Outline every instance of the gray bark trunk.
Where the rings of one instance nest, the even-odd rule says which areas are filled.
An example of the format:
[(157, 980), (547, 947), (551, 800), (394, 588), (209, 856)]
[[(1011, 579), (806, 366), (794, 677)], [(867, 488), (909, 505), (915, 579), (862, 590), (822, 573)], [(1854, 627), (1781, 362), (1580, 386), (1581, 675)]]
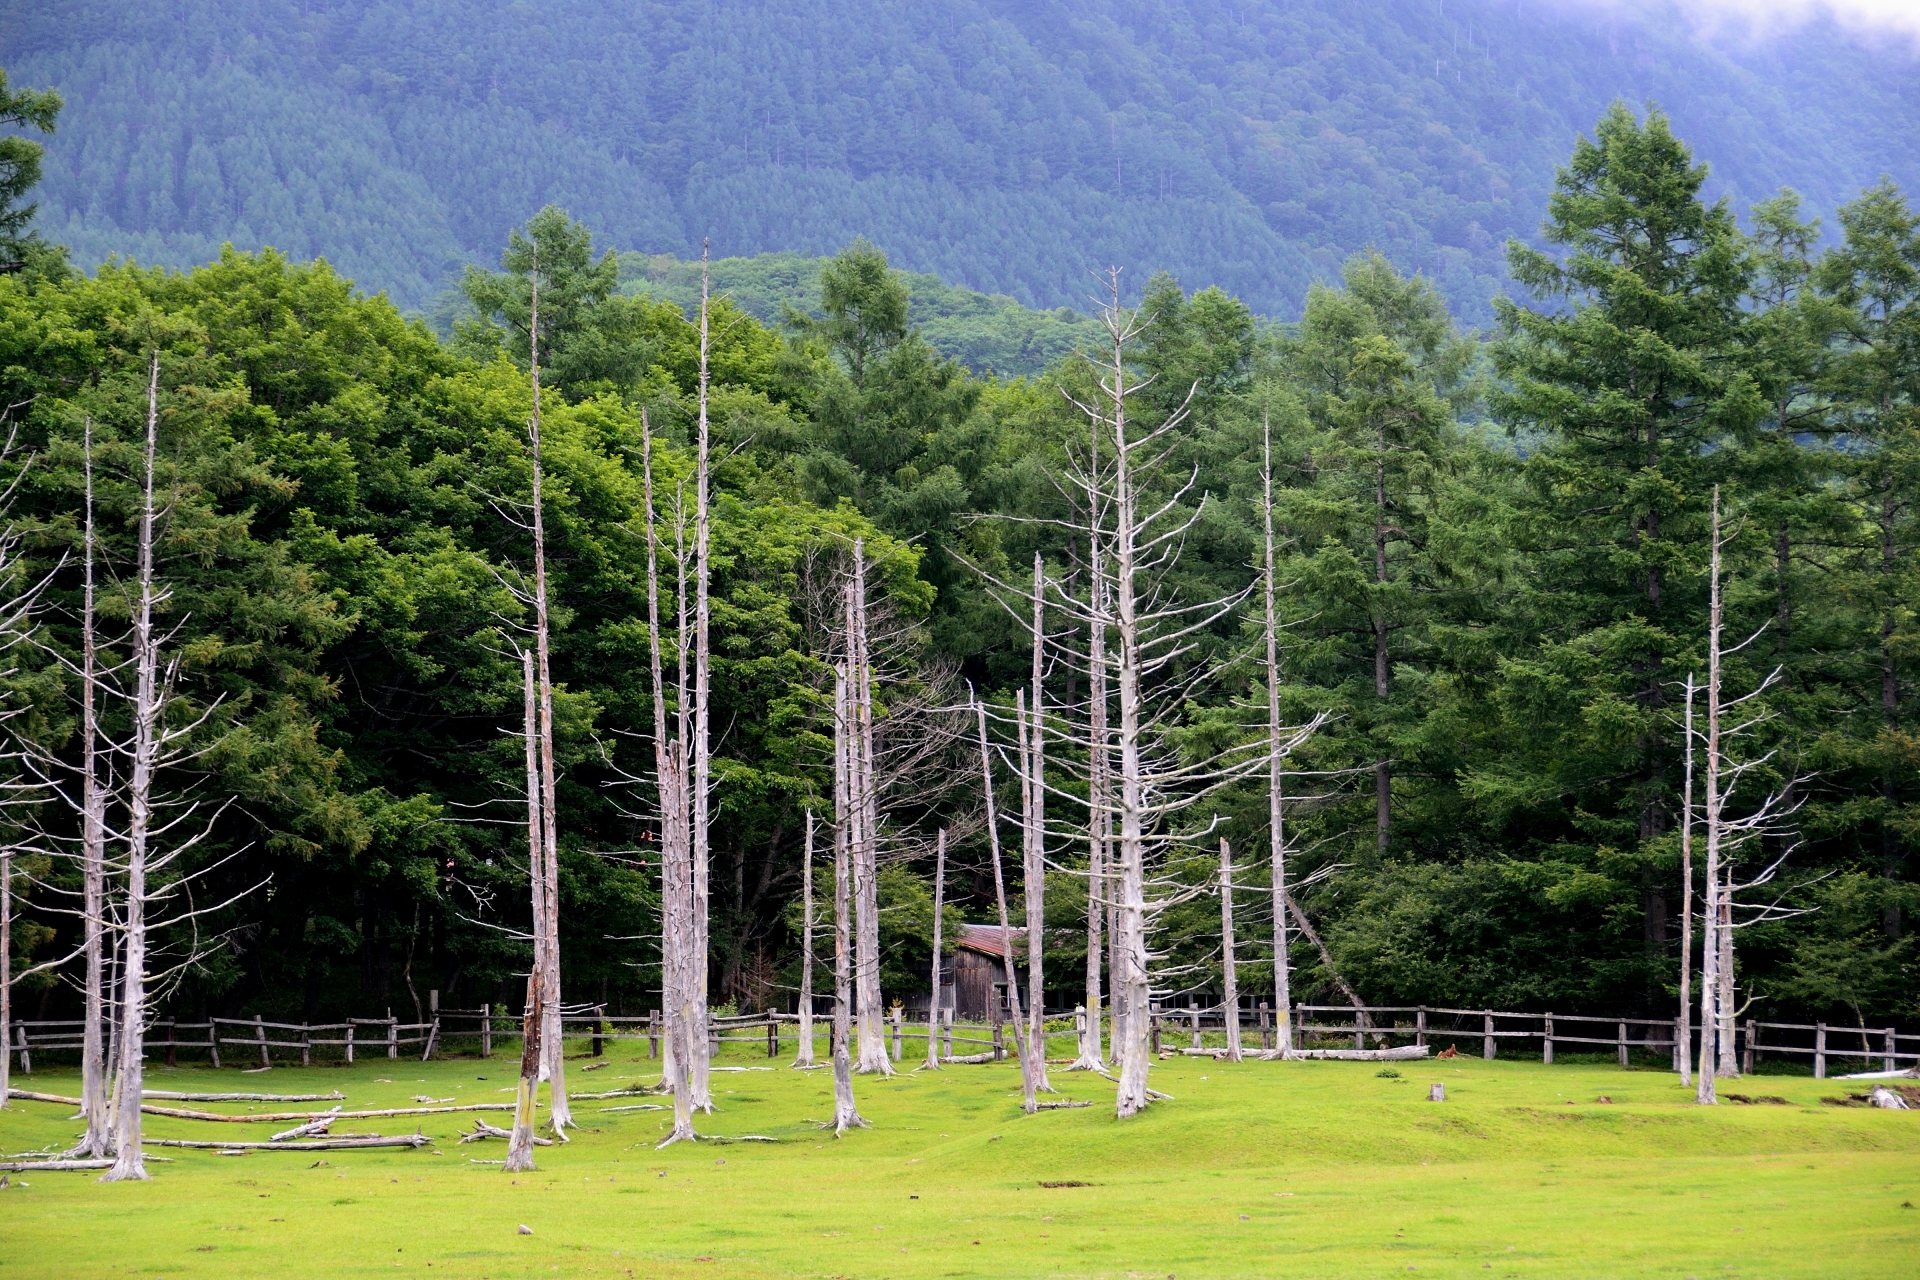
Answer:
[(942, 1013), (941, 984), (943, 936), (944, 882), (946, 855), (946, 830), (943, 826), (938, 833), (936, 843), (936, 879), (931, 947), (932, 952), (928, 1030), (925, 1064), (928, 1068), (939, 1069), (938, 1035)]
[(1220, 842), (1221, 865), (1220, 880), (1222, 918), (1223, 1008), (1227, 1041), (1227, 1060), (1235, 1062), (1242, 1061), (1235, 951), (1232, 865), (1229, 841), (1223, 838)]
[(74, 1153), (83, 1158), (102, 1158), (113, 1153), (109, 1110), (104, 977), (105, 851), (104, 796), (99, 788), (95, 574), (96, 531), (93, 491), (91, 417), (85, 419), (83, 441), (85, 486), (84, 565), (82, 632), (82, 788), (83, 936), (85, 979), (83, 1014), (81, 1109), (87, 1120), (86, 1132)]
[(710, 825), (709, 812), (711, 777), (710, 652), (710, 489), (709, 362), (710, 340), (709, 249), (703, 239), (702, 276), (699, 340), (695, 555), (695, 679), (691, 833), (692, 878), (691, 927), (688, 977), (691, 987), (689, 1043), (693, 1103), (709, 1114), (713, 1108), (709, 1078)]
[(1025, 911), (1027, 924), (1029, 1017), (1028, 1051), (1032, 1061), (1031, 1073), (1036, 1090), (1052, 1092), (1046, 1068), (1044, 953), (1045, 935), (1045, 775), (1044, 708), (1045, 580), (1042, 556), (1036, 551), (1033, 578), (1031, 703), (1025, 736), (1027, 744), (1026, 794), (1029, 798), (1026, 819)]
[(851, 579), (848, 647), (851, 678), (851, 803), (854, 822), (850, 839), (856, 928), (856, 1009), (858, 1042), (857, 1071), (892, 1075), (892, 1066), (885, 1042), (879, 957), (877, 883), (878, 804), (875, 789), (872, 682), (866, 595), (866, 565), (862, 539), (854, 540), (854, 571)]
[(1016, 1054), (1021, 1068), (1024, 1108), (1029, 1115), (1037, 1110), (1032, 1065), (1023, 1031), (1019, 991), (1002, 870), (996, 811), (994, 801), (990, 750), (984, 705), (976, 701), (979, 744), (982, 764), (987, 826), (1004, 956), (1009, 1019), (1016, 1040)]
[(159, 749), (161, 700), (154, 612), (157, 602), (154, 561), (155, 520), (154, 479), (157, 445), (158, 350), (151, 356), (137, 566), (137, 599), (132, 626), (137, 672), (132, 731), (132, 758), (128, 789), (127, 869), (123, 919), (124, 953), (116, 1074), (115, 1163), (101, 1181), (145, 1180), (141, 1102), (146, 1011), (145, 968), (147, 961), (147, 886), (152, 790)]
[(853, 797), (854, 755), (852, 709), (847, 666), (836, 670), (835, 711), (835, 789), (836, 817), (834, 841), (835, 891), (835, 993), (832, 1034), (834, 1094), (833, 1130), (836, 1138), (852, 1127), (867, 1127), (867, 1122), (858, 1114), (853, 1091), (853, 1068), (849, 1041), (852, 1034), (851, 1006), (850, 871), (851, 819), (858, 809)]
[(1279, 660), (1273, 515), (1270, 419), (1263, 419), (1264, 629), (1269, 727), (1268, 752), (1269, 777), (1270, 879), (1273, 916), (1274, 1000), (1278, 1046), (1283, 1052), (1294, 1047), (1290, 986), (1290, 962), (1287, 925), (1286, 841), (1284, 815), (1284, 776), (1285, 754), (1282, 746)]
[(813, 1004), (814, 914), (813, 881), (814, 815), (810, 807), (805, 814), (803, 877), (803, 935), (802, 972), (797, 1012), (798, 1042), (794, 1067), (809, 1068), (815, 1065), (813, 1046)]

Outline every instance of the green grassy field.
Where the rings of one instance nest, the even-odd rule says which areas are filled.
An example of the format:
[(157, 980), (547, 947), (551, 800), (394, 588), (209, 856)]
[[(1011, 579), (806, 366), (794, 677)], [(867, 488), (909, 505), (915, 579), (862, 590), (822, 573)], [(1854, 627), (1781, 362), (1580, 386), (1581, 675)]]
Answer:
[[(775, 1135), (780, 1144), (683, 1145), (655, 1153), (659, 1113), (599, 1111), (636, 1098), (579, 1104), (586, 1129), (566, 1148), (540, 1149), (538, 1173), (513, 1176), (473, 1159), (500, 1159), (505, 1143), (455, 1144), (471, 1116), (425, 1116), (424, 1132), (445, 1140), (424, 1151), (220, 1154), (172, 1149), (149, 1183), (100, 1186), (89, 1173), (17, 1173), (0, 1196), (0, 1278), (167, 1277), (1027, 1277), (1432, 1276), (1915, 1277), (1920, 1265), (1920, 1114), (1819, 1106), (1852, 1085), (1770, 1076), (1746, 1086), (1795, 1105), (1697, 1109), (1667, 1073), (1465, 1059), (1399, 1065), (1400, 1078), (1381, 1078), (1374, 1063), (1156, 1063), (1154, 1083), (1176, 1098), (1125, 1124), (1113, 1119), (1105, 1080), (1059, 1073), (1061, 1092), (1097, 1105), (1023, 1117), (1013, 1065), (969, 1066), (855, 1084), (872, 1129), (835, 1141), (807, 1123), (828, 1113), (828, 1076), (781, 1069), (716, 1073), (712, 1133)], [(155, 1070), (150, 1088), (347, 1092), (349, 1107), (407, 1105), (415, 1095), (489, 1102), (508, 1098), (513, 1061), (497, 1058), (270, 1071)], [(14, 1099), (0, 1115), (0, 1149), (63, 1148), (77, 1129), (68, 1108)], [(148, 1117), (149, 1135), (263, 1138), (277, 1126), (230, 1126)], [(611, 1067), (573, 1078), (575, 1089), (616, 1087), (654, 1077), (625, 1044)], [(74, 1074), (46, 1069), (16, 1086), (71, 1095)], [(357, 1131), (412, 1132), (412, 1119), (347, 1125)], [(758, 1068), (769, 1060), (731, 1049), (725, 1064)], [(1433, 1081), (1447, 1084), (1446, 1103), (1424, 1101)]]

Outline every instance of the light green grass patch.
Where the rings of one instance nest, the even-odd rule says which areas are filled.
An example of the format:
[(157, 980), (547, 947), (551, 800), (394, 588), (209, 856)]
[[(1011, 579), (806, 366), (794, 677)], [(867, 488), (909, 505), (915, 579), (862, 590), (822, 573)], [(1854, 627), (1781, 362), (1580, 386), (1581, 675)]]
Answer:
[[(25, 1173), (0, 1195), (0, 1280), (22, 1277), (723, 1277), (1389, 1277), (1911, 1277), (1919, 1271), (1920, 1197), (1920, 1114), (1819, 1106), (1844, 1084), (1770, 1077), (1765, 1086), (1794, 1105), (1698, 1109), (1670, 1074), (1465, 1059), (1403, 1064), (1397, 1080), (1364, 1063), (1156, 1063), (1153, 1082), (1176, 1098), (1127, 1123), (1111, 1118), (1112, 1085), (1087, 1075), (1055, 1074), (1062, 1092), (1097, 1106), (1023, 1117), (1014, 1065), (968, 1066), (856, 1083), (860, 1107), (875, 1127), (835, 1141), (807, 1122), (831, 1113), (826, 1072), (716, 1073), (711, 1133), (776, 1135), (780, 1145), (683, 1145), (655, 1153), (660, 1113), (598, 1111), (632, 1099), (577, 1104), (586, 1129), (564, 1148), (540, 1149), (538, 1173), (514, 1176), (471, 1159), (501, 1159), (504, 1143), (456, 1144), (471, 1115), (352, 1122), (354, 1132), (425, 1132), (440, 1140), (432, 1150), (230, 1156), (171, 1149), (149, 1184), (98, 1185), (90, 1174)], [(153, 1071), (152, 1088), (347, 1092), (349, 1108), (409, 1105), (416, 1094), (470, 1102), (508, 1099), (513, 1062), (502, 1058), (268, 1072)], [(0, 1146), (8, 1152), (63, 1148), (77, 1129), (67, 1108), (15, 1100), (0, 1115)], [(148, 1117), (150, 1135), (263, 1138), (279, 1126), (231, 1126)], [(571, 1076), (576, 1091), (655, 1079), (648, 1063), (623, 1056), (607, 1069)], [(45, 1070), (19, 1086), (71, 1095), (73, 1075)], [(1448, 1085), (1445, 1104), (1424, 1101), (1434, 1081)], [(728, 1065), (766, 1066), (744, 1052)]]

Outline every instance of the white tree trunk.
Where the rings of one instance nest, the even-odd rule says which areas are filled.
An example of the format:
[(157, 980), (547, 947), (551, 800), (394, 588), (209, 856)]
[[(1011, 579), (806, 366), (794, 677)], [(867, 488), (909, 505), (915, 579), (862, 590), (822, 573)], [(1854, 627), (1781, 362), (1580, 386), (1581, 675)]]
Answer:
[(1290, 987), (1290, 961), (1287, 930), (1286, 838), (1284, 816), (1284, 755), (1281, 725), (1280, 685), (1273, 515), (1270, 419), (1263, 418), (1264, 628), (1269, 725), (1268, 755), (1270, 842), (1270, 877), (1273, 915), (1274, 1009), (1279, 1050), (1283, 1053), (1294, 1048)]
[(88, 1127), (74, 1154), (82, 1158), (102, 1158), (112, 1154), (112, 1135), (109, 1111), (104, 973), (105, 854), (104, 795), (99, 786), (95, 575), (96, 536), (93, 485), (91, 417), (85, 418), (83, 438), (85, 488), (82, 637), (82, 897), (85, 980), (83, 1014), (81, 1103)]
[(708, 246), (703, 238), (702, 277), (699, 340), (695, 553), (696, 600), (695, 611), (695, 687), (691, 823), (692, 887), (689, 979), (692, 985), (691, 1074), (694, 1104), (709, 1114), (713, 1108), (709, 1078), (709, 1034), (710, 843), (709, 812), (711, 777), (710, 658), (710, 484), (709, 371), (710, 317)]
[(835, 886), (835, 992), (832, 1032), (832, 1068), (834, 1083), (834, 1112), (832, 1125), (836, 1138), (852, 1127), (867, 1127), (867, 1122), (858, 1114), (853, 1091), (853, 1069), (850, 1050), (851, 1026), (850, 850), (852, 818), (857, 809), (853, 794), (855, 777), (853, 709), (847, 665), (836, 670), (835, 709), (835, 792), (836, 814), (834, 846)]
[(1696, 690), (1693, 673), (1689, 672), (1686, 683), (1684, 729), (1685, 748), (1682, 839), (1681, 844), (1682, 876), (1682, 939), (1678, 993), (1679, 1013), (1677, 1034), (1679, 1074), (1683, 1087), (1692, 1085), (1691, 1046), (1692, 919), (1693, 907), (1692, 841), (1694, 821), (1694, 700)]
[(855, 977), (858, 1048), (856, 1069), (863, 1073), (893, 1074), (885, 1040), (879, 955), (877, 883), (878, 805), (876, 791), (873, 728), (872, 673), (866, 598), (866, 568), (863, 539), (854, 540), (854, 569), (850, 583), (851, 605), (849, 631), (852, 787), (851, 802), (855, 820), (850, 841), (856, 933)]
[(1030, 1114), (1037, 1110), (1032, 1064), (1023, 1030), (1019, 991), (1001, 861), (996, 809), (994, 801), (990, 750), (984, 705), (976, 701), (979, 745), (982, 764), (986, 817), (1002, 941), (1009, 1008), (1009, 1020), (1016, 1040), (1016, 1054), (1021, 1070), (1025, 1111)]
[(1028, 1052), (1032, 1061), (1031, 1076), (1035, 1090), (1052, 1091), (1046, 1068), (1044, 956), (1045, 928), (1045, 776), (1044, 709), (1045, 580), (1042, 556), (1037, 552), (1034, 557), (1032, 635), (1031, 713), (1024, 736), (1027, 744), (1025, 791), (1029, 801), (1026, 822), (1025, 900), (1027, 927), (1029, 1017)]
[(803, 874), (803, 943), (801, 980), (797, 1011), (798, 1041), (794, 1067), (809, 1068), (815, 1065), (813, 1046), (813, 1003), (814, 915), (813, 882), (814, 814), (810, 807), (805, 813), (805, 828)]
[(1715, 486), (1711, 530), (1710, 586), (1705, 799), (1707, 893), (1702, 976), (1702, 1044), (1696, 1098), (1702, 1104), (1715, 1104), (1716, 1047), (1717, 1031), (1727, 1002), (1718, 933), (1722, 916), (1721, 851), (1724, 795), (1721, 785), (1721, 672), (1723, 619), (1721, 585), (1719, 493)]
[(1105, 1071), (1102, 1019), (1103, 989), (1103, 925), (1107, 914), (1106, 871), (1111, 825), (1107, 780), (1107, 693), (1100, 530), (1096, 519), (1090, 519), (1089, 547), (1091, 572), (1089, 642), (1089, 734), (1088, 739), (1089, 855), (1085, 997), (1085, 1022), (1074, 1070)]
[(537, 901), (541, 918), (536, 930), (536, 962), (542, 967), (545, 1020), (542, 1033), (543, 1069), (550, 1083), (549, 1119), (556, 1137), (565, 1138), (565, 1129), (573, 1124), (564, 1080), (564, 1047), (561, 1032), (561, 993), (558, 924), (556, 773), (552, 684), (550, 664), (550, 619), (544, 536), (538, 293), (539, 273), (536, 248), (530, 284), (530, 377), (533, 403), (529, 427), (535, 579), (536, 649), (539, 700), (541, 855), (535, 859), (535, 869), (543, 884)]
[(946, 855), (946, 830), (943, 826), (936, 836), (936, 879), (931, 947), (932, 955), (931, 964), (928, 1030), (925, 1064), (929, 1069), (938, 1069), (940, 1064), (938, 1037), (942, 1014), (941, 983), (943, 938), (944, 882)]
[(115, 1163), (101, 1181), (144, 1180), (149, 1177), (144, 1164), (141, 1102), (146, 1011), (148, 868), (153, 778), (159, 750), (161, 702), (154, 614), (157, 601), (154, 561), (156, 511), (154, 489), (157, 442), (158, 349), (151, 355), (137, 567), (137, 598), (133, 622), (136, 674), (129, 782), (125, 903), (123, 915), (124, 957), (116, 1070)]
[(1223, 1005), (1227, 1042), (1227, 1059), (1236, 1063), (1242, 1060), (1237, 981), (1235, 965), (1235, 940), (1233, 916), (1233, 885), (1230, 843), (1223, 837), (1220, 842), (1220, 884), (1222, 919)]
[(1150, 1104), (1149, 979), (1147, 968), (1145, 885), (1146, 797), (1143, 783), (1141, 657), (1136, 591), (1138, 519), (1132, 471), (1131, 443), (1127, 438), (1124, 348), (1116, 333), (1111, 366), (1115, 464), (1114, 598), (1118, 653), (1120, 859), (1118, 892), (1119, 930), (1112, 943), (1118, 950), (1122, 973), (1115, 997), (1123, 998), (1128, 1017), (1118, 1056), (1120, 1072), (1116, 1101), (1117, 1116), (1127, 1119)]

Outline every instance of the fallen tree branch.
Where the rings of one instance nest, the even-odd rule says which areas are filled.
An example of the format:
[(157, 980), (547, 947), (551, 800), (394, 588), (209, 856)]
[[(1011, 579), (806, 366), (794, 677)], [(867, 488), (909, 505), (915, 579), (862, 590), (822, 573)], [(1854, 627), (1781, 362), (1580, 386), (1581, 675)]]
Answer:
[(1255, 1056), (1264, 1061), (1285, 1060), (1395, 1061), (1420, 1060), (1429, 1057), (1428, 1046), (1412, 1045), (1370, 1050), (1362, 1049), (1278, 1049), (1265, 1051)]
[(287, 1130), (272, 1135), (269, 1140), (275, 1142), (311, 1137), (325, 1134), (332, 1123), (339, 1118), (340, 1107), (336, 1106), (330, 1113)]
[(338, 1090), (324, 1094), (280, 1094), (229, 1092), (182, 1092), (159, 1090), (142, 1090), (142, 1098), (175, 1101), (209, 1102), (220, 1101), (304, 1102), (313, 1101), (328, 1101), (344, 1099), (346, 1095)]
[(429, 1145), (432, 1139), (420, 1134), (389, 1137), (372, 1135), (303, 1142), (259, 1142), (192, 1140), (145, 1138), (142, 1145), (219, 1150), (314, 1151), (345, 1149), (406, 1147), (417, 1148)]
[(80, 1171), (110, 1168), (115, 1162), (111, 1159), (53, 1159), (34, 1161), (0, 1161), (0, 1172)]
[[(494, 1138), (512, 1139), (512, 1131), (498, 1127), (477, 1119), (473, 1131), (460, 1136), (459, 1143), (464, 1144)], [(536, 1146), (554, 1146), (554, 1140), (535, 1136), (531, 1139)]]

